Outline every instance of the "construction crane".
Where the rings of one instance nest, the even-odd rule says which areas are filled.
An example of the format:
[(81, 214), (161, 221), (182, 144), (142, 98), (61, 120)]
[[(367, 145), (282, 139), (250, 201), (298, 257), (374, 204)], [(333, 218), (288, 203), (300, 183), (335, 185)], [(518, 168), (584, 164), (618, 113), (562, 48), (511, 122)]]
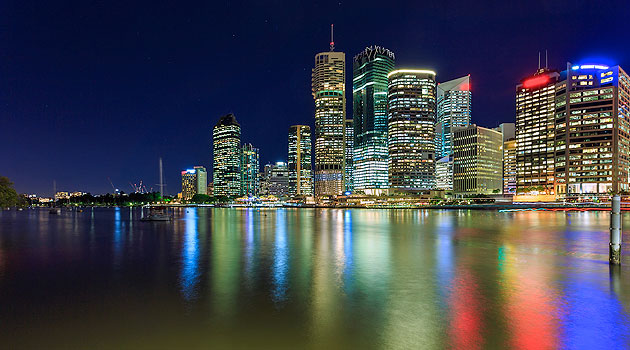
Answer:
[(116, 188), (113, 184), (113, 183), (109, 177), (107, 177), (107, 178), (109, 182), (112, 187), (113, 191), (114, 189), (114, 194), (118, 194), (119, 193), (119, 189)]

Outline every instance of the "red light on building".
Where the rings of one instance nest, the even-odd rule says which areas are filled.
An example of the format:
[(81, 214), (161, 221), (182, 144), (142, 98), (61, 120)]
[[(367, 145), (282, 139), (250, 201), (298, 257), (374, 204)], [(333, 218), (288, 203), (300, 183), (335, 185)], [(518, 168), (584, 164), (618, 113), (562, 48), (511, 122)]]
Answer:
[(462, 83), (460, 87), (460, 91), (470, 91), (470, 84), (468, 83)]
[(523, 81), (522, 86), (527, 89), (545, 85), (550, 81), (550, 77), (547, 75), (540, 75), (528, 79)]

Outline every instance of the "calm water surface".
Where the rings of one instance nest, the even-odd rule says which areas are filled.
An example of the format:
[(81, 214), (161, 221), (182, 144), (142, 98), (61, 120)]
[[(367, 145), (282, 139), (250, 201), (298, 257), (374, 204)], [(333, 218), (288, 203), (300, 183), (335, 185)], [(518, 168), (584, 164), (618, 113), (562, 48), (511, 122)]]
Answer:
[(141, 211), (127, 208), (98, 208), (80, 213), (64, 211), (61, 216), (52, 216), (45, 210), (0, 212), (0, 343), (4, 349), (72, 349), (248, 348), (457, 349), (505, 348), (526, 349), (622, 349), (630, 346), (630, 250), (624, 245), (622, 269), (612, 271), (607, 263), (609, 213), (587, 213), (384, 210), (291, 209), (266, 210), (194, 208), (176, 209), (174, 223), (146, 223), (138, 221)]

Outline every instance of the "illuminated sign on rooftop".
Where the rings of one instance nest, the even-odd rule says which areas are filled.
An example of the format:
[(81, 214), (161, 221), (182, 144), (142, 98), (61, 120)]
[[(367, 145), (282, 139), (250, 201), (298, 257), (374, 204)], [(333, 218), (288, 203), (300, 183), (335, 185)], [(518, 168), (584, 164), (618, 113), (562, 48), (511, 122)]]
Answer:
[(586, 65), (575, 65), (571, 67), (573, 69), (571, 70), (590, 69), (608, 69), (609, 67), (610, 66), (593, 64), (588, 64)]

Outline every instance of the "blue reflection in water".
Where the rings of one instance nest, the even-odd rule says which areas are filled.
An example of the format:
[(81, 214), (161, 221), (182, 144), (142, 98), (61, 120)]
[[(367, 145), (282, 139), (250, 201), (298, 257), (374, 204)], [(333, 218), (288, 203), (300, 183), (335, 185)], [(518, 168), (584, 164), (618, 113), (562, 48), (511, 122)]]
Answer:
[(273, 286), (272, 297), (273, 301), (277, 303), (286, 300), (287, 286), (288, 254), (286, 224), (286, 209), (278, 209), (276, 212), (276, 226), (275, 243), (273, 272)]
[(120, 209), (119, 207), (115, 207), (114, 230), (114, 235), (113, 239), (114, 249), (114, 261), (115, 267), (119, 265), (122, 258), (122, 225)]
[[(571, 268), (567, 270), (567, 279), (564, 285), (564, 303), (562, 303), (559, 317), (561, 321), (561, 344), (568, 349), (622, 349), (628, 346), (630, 331), (629, 321), (623, 307), (615, 293), (602, 287), (613, 283), (609, 279), (608, 266), (590, 260), (580, 259), (570, 259)], [(588, 243), (589, 246), (595, 246), (602, 243), (597, 240), (598, 232), (579, 230), (565, 230), (565, 237), (569, 237), (575, 242)], [(576, 221), (582, 219), (578, 216)]]
[(197, 291), (196, 287), (199, 279), (199, 269), (198, 262), (199, 256), (197, 223), (198, 219), (197, 212), (197, 208), (188, 208), (184, 217), (185, 225), (185, 232), (184, 243), (182, 251), (182, 268), (180, 282), (182, 292), (185, 299), (191, 300), (197, 297)]
[(562, 324), (561, 344), (568, 349), (620, 349), (628, 347), (630, 328), (622, 305), (614, 294), (607, 293), (588, 281), (579, 281), (583, 276), (575, 274), (565, 285), (566, 302), (563, 306), (560, 317)]

